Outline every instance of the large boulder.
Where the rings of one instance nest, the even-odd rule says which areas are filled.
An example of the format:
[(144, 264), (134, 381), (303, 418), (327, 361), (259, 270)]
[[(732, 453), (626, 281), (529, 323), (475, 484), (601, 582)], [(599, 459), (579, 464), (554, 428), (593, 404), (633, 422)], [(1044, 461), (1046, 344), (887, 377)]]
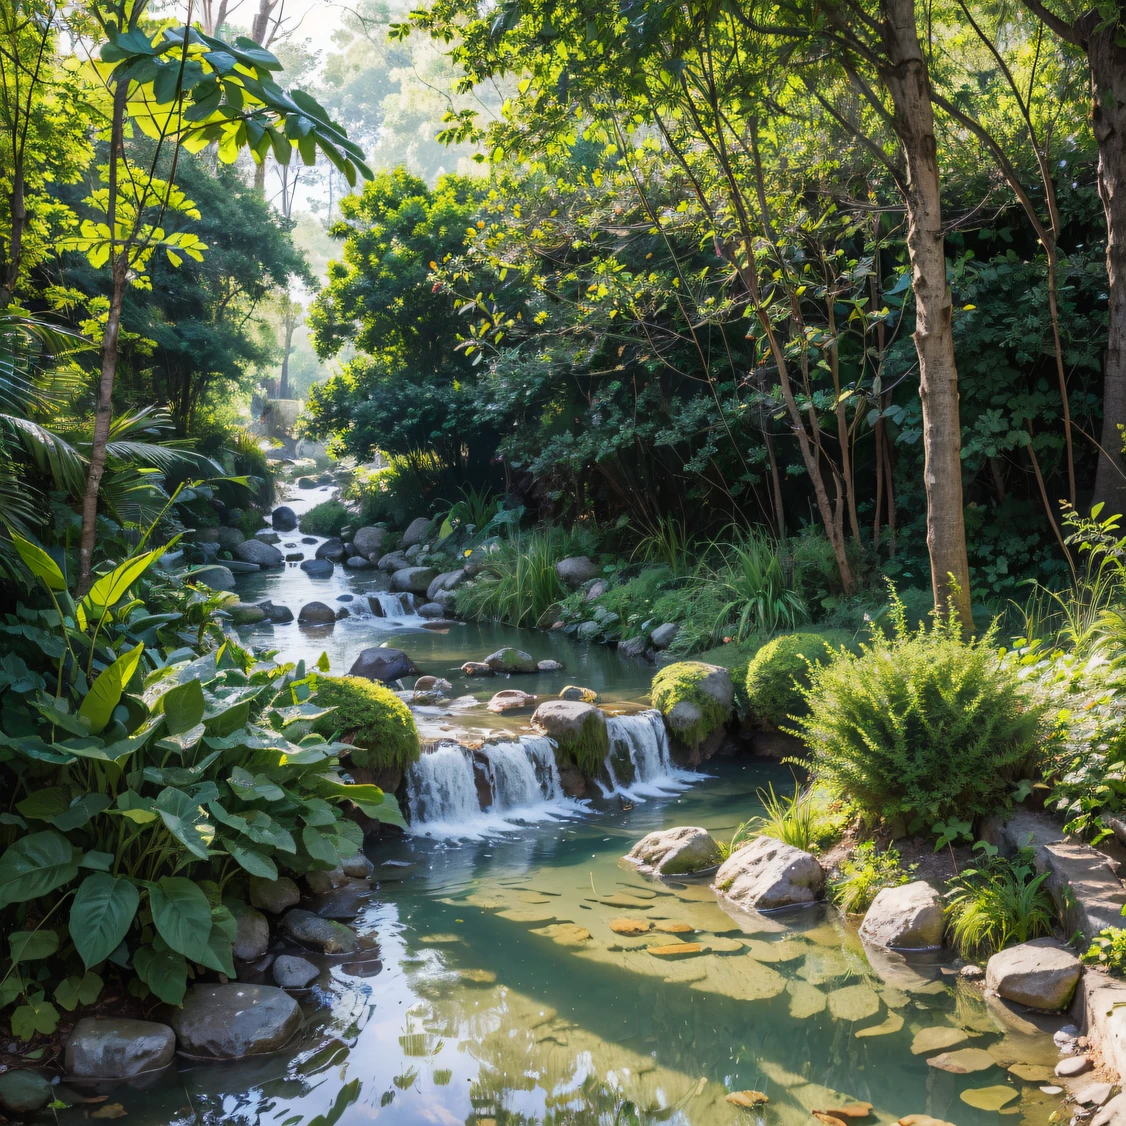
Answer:
[(217, 565), (198, 567), (187, 575), (189, 581), (199, 583), (215, 590), (232, 590), (234, 586), (234, 576), (231, 570), (225, 566)]
[(386, 534), (386, 530), (382, 528), (373, 526), (365, 526), (356, 530), (353, 536), (353, 543), (356, 554), (370, 559), (373, 555), (377, 557), (382, 554), (382, 549)]
[(339, 537), (333, 537), (328, 539), (318, 547), (314, 553), (314, 558), (320, 560), (329, 560), (336, 563), (344, 559), (345, 553), (343, 543)]
[(336, 619), (336, 610), (322, 602), (316, 601), (305, 604), (298, 613), (298, 623), (317, 624), (334, 623)]
[(134, 1019), (113, 1017), (101, 1018), (85, 1017), (77, 1023), (71, 1033), (65, 1049), (65, 1068), (68, 1075), (82, 1078), (105, 1079), (126, 1079), (167, 1066), (175, 1058), (176, 1038), (172, 1028), (164, 1024)]
[(334, 572), (334, 563), (328, 558), (316, 558), (312, 560), (306, 560), (300, 563), (300, 569), (313, 578), (331, 578)]
[(484, 663), (496, 673), (521, 674), (529, 674), (537, 672), (537, 662), (531, 655), (512, 647), (505, 647), (491, 654), (484, 659)]
[(718, 844), (704, 828), (692, 826), (683, 826), (650, 833), (634, 846), (627, 855), (627, 859), (637, 864), (642, 871), (666, 875), (688, 874), (705, 870), (720, 864), (723, 859)]
[(1079, 978), (1081, 966), (1078, 958), (1064, 945), (1051, 938), (1041, 938), (1004, 949), (990, 958), (986, 968), (986, 988), (994, 991), (1003, 999), (1037, 1009), (1056, 1010), (1066, 1007), (1070, 1001)]
[(556, 565), (556, 573), (565, 586), (573, 590), (578, 588), (598, 575), (598, 567), (588, 556), (576, 556), (560, 560)]
[(385, 554), (378, 559), (377, 565), (380, 570), (390, 573), (409, 567), (410, 562), (402, 551), (397, 550)]
[(170, 1019), (182, 1052), (191, 1056), (216, 1059), (237, 1059), (281, 1050), (303, 1026), (302, 1014), (294, 999), (276, 986), (230, 983), (211, 985), (194, 985), (186, 993), (182, 1008), (172, 1010)]
[(859, 934), (864, 942), (877, 947), (893, 949), (924, 949), (941, 946), (944, 932), (944, 907), (942, 898), (938, 891), (924, 880), (918, 880), (900, 886), (884, 888), (877, 894), (864, 918)]
[(678, 631), (678, 625), (674, 623), (665, 623), (653, 629), (650, 635), (650, 641), (654, 649), (659, 650), (667, 649), (672, 643)]
[(262, 611), (266, 619), (276, 624), (285, 624), (294, 621), (293, 612), (285, 605), (275, 603), (271, 600), (267, 600), (258, 604), (258, 608)]
[(390, 682), (418, 672), (409, 656), (403, 650), (387, 647), (371, 647), (362, 650), (349, 670), (348, 675), (375, 681)]
[(281, 566), (284, 562), (284, 555), (279, 549), (256, 538), (242, 542), (233, 551), (235, 558), (247, 563), (254, 563), (261, 567), (268, 567)]
[(351, 928), (334, 920), (324, 918), (307, 910), (295, 909), (288, 912), (281, 921), (281, 930), (288, 937), (304, 947), (326, 954), (350, 954), (359, 948), (358, 936)]
[(464, 569), (438, 573), (429, 585), (425, 593), (428, 600), (433, 601), (439, 601), (438, 595), (443, 592), (451, 592), (463, 583), (469, 577)]
[(406, 567), (395, 571), (391, 578), (391, 589), (398, 592), (425, 595), (430, 584), (436, 577), (438, 573), (434, 568), (426, 567)]
[(549, 700), (539, 705), (531, 720), (532, 727), (539, 732), (554, 738), (563, 759), (573, 761), (584, 774), (590, 776), (601, 773), (610, 746), (606, 718), (599, 708), (584, 702), (560, 700)]
[(279, 506), (272, 511), (271, 522), (274, 529), (282, 532), (296, 530), (298, 526), (298, 519), (293, 509), (287, 506)]
[(409, 548), (422, 543), (431, 521), (425, 517), (418, 517), (409, 524), (403, 534), (400, 546), (404, 549)]
[(722, 667), (701, 662), (687, 661), (667, 665), (659, 671), (652, 682), (651, 697), (654, 706), (661, 711), (669, 731), (687, 747), (695, 748), (723, 729), (731, 715), (734, 701), (734, 689), (728, 670)]
[(816, 859), (807, 853), (764, 834), (731, 855), (720, 867), (713, 885), (717, 891), (744, 909), (759, 911), (812, 903), (824, 888), (825, 873)]

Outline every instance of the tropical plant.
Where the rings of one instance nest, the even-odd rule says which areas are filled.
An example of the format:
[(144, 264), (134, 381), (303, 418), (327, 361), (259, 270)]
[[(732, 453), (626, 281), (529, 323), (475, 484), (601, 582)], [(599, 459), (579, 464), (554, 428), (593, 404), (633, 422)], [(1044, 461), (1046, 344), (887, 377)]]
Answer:
[(667, 514), (658, 520), (643, 526), (643, 532), (634, 549), (632, 558), (667, 568), (670, 574), (675, 577), (684, 576), (691, 568), (693, 558), (698, 554), (695, 539), (683, 521)]
[(754, 529), (745, 531), (732, 526), (727, 530), (728, 542), (713, 541), (710, 553), (718, 555), (721, 562), (710, 577), (723, 604), (714, 626), (717, 632), (731, 632), (738, 641), (753, 633), (774, 633), (781, 629), (792, 629), (807, 617), (807, 610), (801, 599), (790, 587), (780, 561), (778, 546), (765, 534)]
[(915, 866), (904, 870), (899, 851), (891, 847), (878, 851), (874, 841), (864, 841), (839, 865), (840, 877), (830, 883), (829, 893), (833, 901), (847, 913), (864, 913), (881, 889), (907, 883)]
[(471, 528), (476, 531), (482, 531), (488, 528), (501, 509), (503, 502), (488, 487), (476, 488), (469, 486), (461, 486), (461, 497), (455, 502), (446, 502), (450, 507), (440, 527), (440, 536), (444, 537), (454, 530)]
[(946, 913), (953, 944), (964, 957), (987, 957), (1012, 943), (1022, 943), (1050, 933), (1056, 918), (1055, 904), (1045, 884), (1048, 872), (1036, 874), (1033, 849), (1021, 849), (1011, 858), (1002, 857), (996, 847), (980, 840), (973, 847), (979, 858), (975, 865), (964, 869), (948, 883)]
[(1101, 966), (1116, 977), (1126, 975), (1126, 929), (1111, 927), (1101, 930), (1085, 953), (1081, 955), (1081, 959), (1085, 964)]

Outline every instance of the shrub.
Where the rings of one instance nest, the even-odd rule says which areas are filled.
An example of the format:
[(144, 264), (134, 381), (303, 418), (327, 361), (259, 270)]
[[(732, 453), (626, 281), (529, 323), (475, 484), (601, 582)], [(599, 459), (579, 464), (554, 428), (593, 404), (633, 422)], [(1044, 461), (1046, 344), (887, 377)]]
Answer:
[(1126, 975), (1126, 930), (1114, 927), (1101, 930), (1081, 959), (1085, 964), (1100, 965), (1116, 976)]
[(354, 514), (338, 499), (333, 498), (316, 505), (300, 517), (299, 530), (304, 534), (312, 536), (329, 537), (338, 536), (342, 528), (355, 521)]
[(781, 635), (764, 645), (748, 663), (745, 679), (746, 705), (750, 716), (776, 726), (807, 713), (805, 694), (809, 689), (811, 664), (823, 662), (831, 658), (838, 648), (848, 640), (848, 634), (822, 634), (807, 632)]
[(1022, 943), (1051, 933), (1056, 914), (1054, 903), (1044, 884), (1048, 873), (1035, 874), (1032, 849), (1021, 849), (1011, 860), (1000, 856), (996, 847), (980, 841), (974, 846), (981, 858), (976, 866), (964, 869), (948, 886), (946, 911), (954, 947), (965, 957), (987, 957), (1012, 943)]
[(256, 533), (266, 525), (261, 512), (256, 509), (230, 509), (226, 514), (226, 521), (229, 525), (238, 529), (247, 540), (253, 539)]
[(867, 841), (857, 846), (852, 855), (844, 860), (840, 866), (841, 877), (830, 885), (830, 898), (847, 913), (862, 913), (868, 909), (878, 892), (884, 888), (902, 885), (910, 880), (914, 865), (909, 871), (903, 868), (898, 850), (890, 848), (878, 853), (874, 841)]
[(830, 662), (814, 667), (806, 697), (810, 713), (798, 721), (797, 730), (810, 747), (812, 771), (868, 815), (906, 818), (909, 832), (920, 831), (955, 813), (971, 818), (1005, 805), (1008, 783), (1028, 765), (1037, 745), (1043, 711), (1009, 665), (1001, 663), (993, 649), (993, 630), (979, 639), (963, 640), (957, 621), (945, 616), (915, 631), (907, 630), (901, 602), (894, 598), (892, 638), (876, 635), (855, 654), (843, 650)]
[(716, 667), (698, 662), (678, 662), (666, 666), (657, 672), (651, 684), (651, 699), (654, 707), (667, 717), (677, 704), (687, 702), (696, 706), (700, 717), (688, 725), (678, 727), (677, 733), (683, 742), (690, 746), (697, 746), (727, 723), (731, 713), (730, 705), (725, 706), (712, 689), (716, 676)]
[(420, 751), (418, 733), (411, 711), (392, 691), (383, 685), (360, 677), (318, 677), (316, 683), (318, 705), (334, 710), (317, 721), (313, 730), (327, 738), (337, 733), (355, 735), (351, 759), (359, 766), (376, 770), (392, 768), (404, 769), (418, 759)]

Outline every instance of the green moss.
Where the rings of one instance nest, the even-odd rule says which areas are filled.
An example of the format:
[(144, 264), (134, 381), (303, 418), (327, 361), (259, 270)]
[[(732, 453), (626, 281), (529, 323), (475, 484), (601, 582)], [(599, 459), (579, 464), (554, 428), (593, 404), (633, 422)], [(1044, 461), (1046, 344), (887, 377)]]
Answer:
[(354, 519), (353, 515), (343, 503), (335, 499), (330, 499), (313, 507), (300, 518), (299, 529), (303, 534), (327, 537), (338, 536), (344, 526)]
[(315, 703), (335, 710), (315, 723), (314, 730), (327, 738), (337, 732), (354, 735), (356, 749), (351, 753), (352, 760), (359, 766), (373, 769), (404, 768), (418, 759), (420, 750), (417, 730), (410, 710), (391, 690), (380, 684), (358, 677), (318, 677)]
[(587, 777), (599, 777), (605, 774), (605, 761), (610, 749), (607, 726), (601, 713), (594, 709), (586, 716), (578, 733), (568, 736), (559, 734), (554, 736), (561, 757), (573, 760), (578, 769)]
[(689, 746), (697, 746), (726, 724), (731, 714), (731, 707), (725, 705), (703, 686), (704, 681), (715, 674), (716, 666), (690, 661), (669, 664), (657, 673), (651, 685), (651, 699), (654, 706), (666, 717), (678, 703), (686, 701), (695, 705), (701, 713), (698, 720), (678, 731), (679, 738)]
[(744, 684), (748, 715), (777, 727), (808, 712), (804, 694), (808, 690), (810, 681), (810, 662), (820, 663), (833, 655), (850, 637), (840, 630), (823, 633), (806, 632), (785, 634), (775, 638), (762, 647), (748, 664)]

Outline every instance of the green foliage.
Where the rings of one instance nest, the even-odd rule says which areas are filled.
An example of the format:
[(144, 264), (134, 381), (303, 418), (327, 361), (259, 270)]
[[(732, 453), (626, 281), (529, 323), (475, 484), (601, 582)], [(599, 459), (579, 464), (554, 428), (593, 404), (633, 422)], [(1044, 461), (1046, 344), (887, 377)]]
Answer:
[(1101, 930), (1085, 953), (1081, 955), (1081, 960), (1086, 964), (1100, 966), (1112, 974), (1119, 977), (1126, 975), (1126, 929), (1112, 927)]
[(729, 542), (712, 542), (711, 552), (718, 555), (719, 561), (707, 581), (715, 584), (722, 606), (713, 625), (714, 632), (721, 633), (729, 629), (736, 640), (742, 640), (754, 633), (772, 633), (782, 629), (792, 629), (806, 617), (806, 608), (800, 597), (790, 588), (779, 557), (779, 547), (766, 535), (755, 530), (745, 531), (734, 526), (728, 528)]
[(1011, 859), (1000, 856), (996, 847), (979, 841), (974, 847), (980, 858), (974, 866), (965, 869), (948, 884), (946, 913), (953, 945), (964, 958), (984, 958), (1013, 943), (1022, 943), (1050, 933), (1057, 916), (1054, 903), (1045, 883), (1048, 872), (1036, 874), (1033, 849), (1020, 849)]
[(313, 507), (301, 516), (299, 522), (299, 529), (303, 534), (322, 537), (339, 536), (342, 528), (351, 523), (355, 523), (356, 517), (344, 503), (334, 498), (323, 502)]
[(558, 758), (572, 760), (583, 775), (593, 778), (604, 777), (606, 759), (610, 750), (609, 737), (605, 723), (596, 708), (587, 713), (579, 730), (572, 733), (560, 733), (555, 736), (558, 748)]
[(418, 759), (420, 751), (418, 734), (412, 714), (407, 706), (386, 686), (363, 678), (317, 676), (315, 684), (317, 705), (333, 709), (314, 724), (313, 730), (327, 738), (337, 734), (353, 736), (353, 748), (350, 752), (351, 759), (356, 765), (376, 770), (392, 768), (404, 769)]
[(752, 717), (777, 727), (808, 712), (805, 695), (809, 688), (811, 664), (827, 661), (847, 639), (847, 635), (836, 634), (830, 635), (806, 632), (782, 635), (766, 643), (748, 663), (744, 683), (747, 712)]
[(840, 865), (840, 877), (832, 882), (829, 889), (832, 900), (847, 913), (862, 913), (867, 911), (878, 892), (884, 888), (902, 885), (910, 880), (914, 865), (909, 871), (903, 868), (900, 853), (891, 846), (878, 852), (874, 841), (867, 841), (858, 845)]
[(809, 851), (815, 845), (815, 805), (812, 788), (802, 788), (801, 782), (795, 781), (793, 796), (777, 795), (771, 782), (767, 789), (758, 791), (758, 796), (765, 810), (765, 816), (756, 817), (753, 822), (763, 834), (774, 838), (803, 851)]
[(833, 661), (814, 668), (806, 698), (810, 712), (796, 726), (810, 748), (811, 770), (870, 817), (905, 818), (910, 831), (922, 831), (953, 812), (970, 817), (994, 811), (1005, 803), (1008, 783), (1028, 770), (1038, 746), (1043, 711), (1011, 664), (998, 660), (992, 630), (979, 639), (964, 639), (956, 622), (944, 616), (913, 632), (906, 626), (902, 605), (893, 597), (893, 637), (875, 636), (856, 653), (841, 651)]
[(697, 746), (725, 725), (730, 717), (731, 708), (725, 708), (710, 692), (703, 690), (700, 683), (714, 673), (714, 668), (699, 662), (677, 662), (659, 669), (652, 682), (650, 693), (652, 704), (666, 717), (679, 702), (689, 702), (699, 709), (700, 719), (681, 732), (680, 737), (688, 745)]

